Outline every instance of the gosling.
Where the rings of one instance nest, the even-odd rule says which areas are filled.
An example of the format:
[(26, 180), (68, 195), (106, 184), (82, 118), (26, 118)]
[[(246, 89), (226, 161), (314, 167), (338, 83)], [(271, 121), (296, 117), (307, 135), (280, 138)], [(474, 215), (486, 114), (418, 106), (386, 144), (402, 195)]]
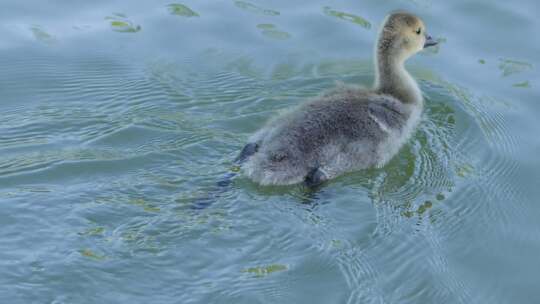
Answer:
[(315, 187), (330, 179), (345, 173), (371, 167), (381, 167), (393, 157), (410, 137), (419, 122), (423, 106), (422, 94), (417, 83), (405, 69), (404, 64), (406, 60), (424, 48), (438, 44), (426, 32), (425, 26), (421, 19), (407, 12), (397, 12), (387, 16), (383, 22), (375, 49), (375, 81), (372, 89), (364, 89), (343, 87), (306, 102), (296, 109), (269, 121), (265, 126), (251, 137), (236, 159), (244, 174), (252, 180), (262, 185), (289, 185), (303, 182), (310, 187)]

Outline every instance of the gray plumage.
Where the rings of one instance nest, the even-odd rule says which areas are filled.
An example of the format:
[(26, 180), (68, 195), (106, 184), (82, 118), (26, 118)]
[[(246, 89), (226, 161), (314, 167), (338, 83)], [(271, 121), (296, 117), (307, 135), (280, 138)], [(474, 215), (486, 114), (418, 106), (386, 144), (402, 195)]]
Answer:
[(243, 161), (242, 166), (243, 173), (254, 181), (263, 185), (284, 185), (308, 181), (316, 184), (344, 173), (374, 166), (382, 166), (396, 154), (405, 141), (409, 138), (418, 122), (422, 109), (422, 96), (417, 84), (404, 68), (404, 61), (425, 46), (431, 38), (417, 32), (424, 30), (423, 22), (413, 15), (406, 13), (394, 13), (385, 19), (376, 48), (376, 77), (374, 89), (368, 90), (351, 87), (342, 87), (306, 102), (295, 109), (270, 121), (260, 131), (253, 135), (239, 157)]

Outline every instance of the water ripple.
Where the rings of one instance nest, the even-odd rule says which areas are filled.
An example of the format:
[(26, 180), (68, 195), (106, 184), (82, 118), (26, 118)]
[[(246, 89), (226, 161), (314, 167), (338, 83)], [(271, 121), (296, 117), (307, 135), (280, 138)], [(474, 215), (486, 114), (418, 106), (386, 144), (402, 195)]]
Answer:
[[(261, 188), (240, 177), (208, 209), (195, 211), (187, 208), (191, 202), (212, 189), (217, 177), (229, 171), (230, 162), (246, 138), (270, 116), (334, 85), (333, 80), (366, 84), (371, 77), (370, 63), (362, 60), (308, 62), (286, 61), (269, 67), (259, 66), (250, 56), (225, 54), (212, 50), (180, 61), (160, 58), (131, 64), (100, 57), (73, 58), (61, 66), (47, 58), (31, 58), (33, 72), (28, 81), (42, 84), (22, 95), (23, 85), (11, 80), (6, 95), (20, 105), (7, 108), (0, 123), (0, 182), (4, 188), (0, 193), (3, 200), (15, 201), (6, 208), (18, 208), (7, 217), (0, 215), (3, 222), (25, 221), (46, 241), (33, 258), (34, 276), (28, 276), (23, 267), (12, 267), (7, 276), (9, 281), (21, 276), (39, 287), (47, 276), (37, 274), (42, 267), (57, 276), (68, 274), (90, 284), (115, 283), (112, 273), (123, 274), (138, 286), (150, 287), (158, 293), (170, 296), (183, 303), (244, 302), (405, 303), (474, 303), (475, 291), (456, 265), (456, 254), (473, 250), (472, 242), (453, 242), (473, 221), (476, 235), (488, 230), (507, 237), (514, 218), (524, 217), (521, 188), (507, 181), (520, 177), (521, 166), (513, 161), (520, 140), (512, 137), (506, 101), (473, 94), (467, 90), (438, 79), (420, 82), (426, 96), (425, 112), (415, 135), (386, 167), (347, 174), (325, 186), (316, 205), (299, 204), (305, 194), (300, 187)], [(17, 80), (30, 72), (24, 61), (14, 61), (5, 65)], [(523, 232), (520, 236), (523, 241), (535, 241), (534, 232)], [(64, 249), (49, 260), (57, 240)], [(20, 231), (12, 231), (11, 241), (23, 241)], [(8, 252), (9, 260), (15, 260), (18, 252)], [(147, 273), (160, 273), (160, 281)], [(509, 200), (514, 205), (493, 203)], [(143, 267), (131, 267), (134, 261)], [(175, 284), (158, 284), (164, 280)]]

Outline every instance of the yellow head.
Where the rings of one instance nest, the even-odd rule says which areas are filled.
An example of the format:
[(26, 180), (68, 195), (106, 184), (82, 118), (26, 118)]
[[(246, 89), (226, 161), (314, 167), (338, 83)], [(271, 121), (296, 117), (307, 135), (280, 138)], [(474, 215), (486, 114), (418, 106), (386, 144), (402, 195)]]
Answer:
[(377, 52), (378, 56), (382, 56), (388, 58), (392, 58), (402, 62), (410, 57), (424, 48), (438, 44), (426, 33), (426, 27), (421, 19), (407, 12), (397, 12), (391, 14), (385, 18), (379, 37), (377, 45)]

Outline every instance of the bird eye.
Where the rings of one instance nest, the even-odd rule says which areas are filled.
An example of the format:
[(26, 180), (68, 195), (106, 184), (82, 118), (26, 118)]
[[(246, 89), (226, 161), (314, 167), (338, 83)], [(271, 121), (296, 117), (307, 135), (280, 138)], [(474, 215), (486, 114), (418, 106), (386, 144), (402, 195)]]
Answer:
[(416, 32), (419, 36), (421, 33), (421, 28), (418, 28), (416, 31)]

